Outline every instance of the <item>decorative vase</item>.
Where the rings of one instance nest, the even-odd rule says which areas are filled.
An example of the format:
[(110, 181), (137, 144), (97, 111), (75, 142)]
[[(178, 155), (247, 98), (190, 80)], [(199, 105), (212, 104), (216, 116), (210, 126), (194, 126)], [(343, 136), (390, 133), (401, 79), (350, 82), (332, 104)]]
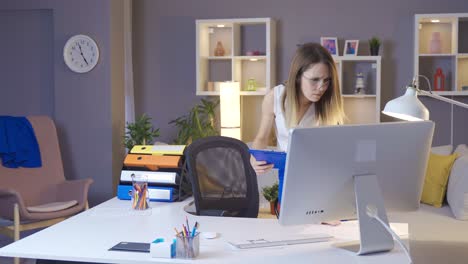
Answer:
[(429, 49), (430, 53), (441, 53), (441, 43), (440, 32), (432, 32), (430, 43), (430, 47)]
[(247, 91), (256, 91), (257, 86), (256, 83), (255, 79), (248, 79), (247, 84)]
[(224, 56), (225, 52), (225, 50), (223, 46), (221, 41), (217, 41), (216, 47), (214, 51), (214, 56)]
[(364, 77), (363, 73), (358, 73), (356, 76), (356, 80), (355, 89), (354, 93), (356, 94), (360, 94), (362, 95), (366, 94), (364, 82)]
[(436, 73), (434, 75), (434, 82), (433, 87), (435, 91), (444, 91), (445, 89), (445, 76), (441, 68), (437, 68), (436, 71)]

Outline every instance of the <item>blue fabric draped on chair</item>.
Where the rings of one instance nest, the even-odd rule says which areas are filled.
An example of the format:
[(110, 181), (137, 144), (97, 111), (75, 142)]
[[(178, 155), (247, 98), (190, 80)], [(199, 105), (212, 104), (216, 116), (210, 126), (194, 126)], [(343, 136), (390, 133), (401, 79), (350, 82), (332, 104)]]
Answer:
[(10, 168), (26, 167), (31, 168), (41, 167), (42, 165), (39, 147), (34, 131), (29, 121), (24, 117), (0, 116), (0, 156), (3, 166)]

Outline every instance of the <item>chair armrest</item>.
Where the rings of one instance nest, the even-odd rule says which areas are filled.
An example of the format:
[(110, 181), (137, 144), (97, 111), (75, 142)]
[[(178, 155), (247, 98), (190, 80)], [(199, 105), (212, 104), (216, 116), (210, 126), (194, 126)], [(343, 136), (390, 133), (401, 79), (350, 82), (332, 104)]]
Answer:
[(57, 201), (62, 201), (77, 200), (80, 206), (84, 206), (87, 201), (89, 186), (93, 183), (93, 179), (87, 178), (89, 179), (68, 180), (61, 183), (57, 184), (56, 189), (56, 197)]
[(7, 188), (0, 188), (0, 217), (3, 218), (10, 220), (13, 220), (14, 216), (14, 204), (18, 204), (21, 212), (21, 208), (25, 208), (25, 205), (23, 200), (20, 194), (15, 190)]

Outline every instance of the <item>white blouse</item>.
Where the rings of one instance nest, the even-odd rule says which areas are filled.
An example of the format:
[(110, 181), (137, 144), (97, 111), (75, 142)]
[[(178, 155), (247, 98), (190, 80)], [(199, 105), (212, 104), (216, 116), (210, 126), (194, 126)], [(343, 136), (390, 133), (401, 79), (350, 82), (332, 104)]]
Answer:
[[(274, 104), (275, 124), (275, 128), (277, 139), (277, 146), (278, 150), (284, 151), (288, 151), (288, 144), (289, 130), (286, 126), (284, 114), (281, 105), (281, 97), (285, 90), (285, 85), (279, 85), (274, 88)], [(309, 107), (300, 121), (297, 127), (311, 127), (316, 126), (315, 117), (315, 105), (312, 103)]]

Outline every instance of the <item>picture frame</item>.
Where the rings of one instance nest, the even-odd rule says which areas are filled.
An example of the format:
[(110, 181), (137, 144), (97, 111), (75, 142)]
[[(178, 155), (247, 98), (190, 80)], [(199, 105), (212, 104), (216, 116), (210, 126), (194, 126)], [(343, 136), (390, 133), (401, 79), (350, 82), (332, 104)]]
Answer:
[(343, 54), (345, 55), (343, 56), (357, 56), (358, 52), (359, 40), (346, 40), (345, 42)]
[(320, 44), (329, 51), (332, 56), (338, 56), (338, 42), (337, 37), (321, 37), (320, 40)]

